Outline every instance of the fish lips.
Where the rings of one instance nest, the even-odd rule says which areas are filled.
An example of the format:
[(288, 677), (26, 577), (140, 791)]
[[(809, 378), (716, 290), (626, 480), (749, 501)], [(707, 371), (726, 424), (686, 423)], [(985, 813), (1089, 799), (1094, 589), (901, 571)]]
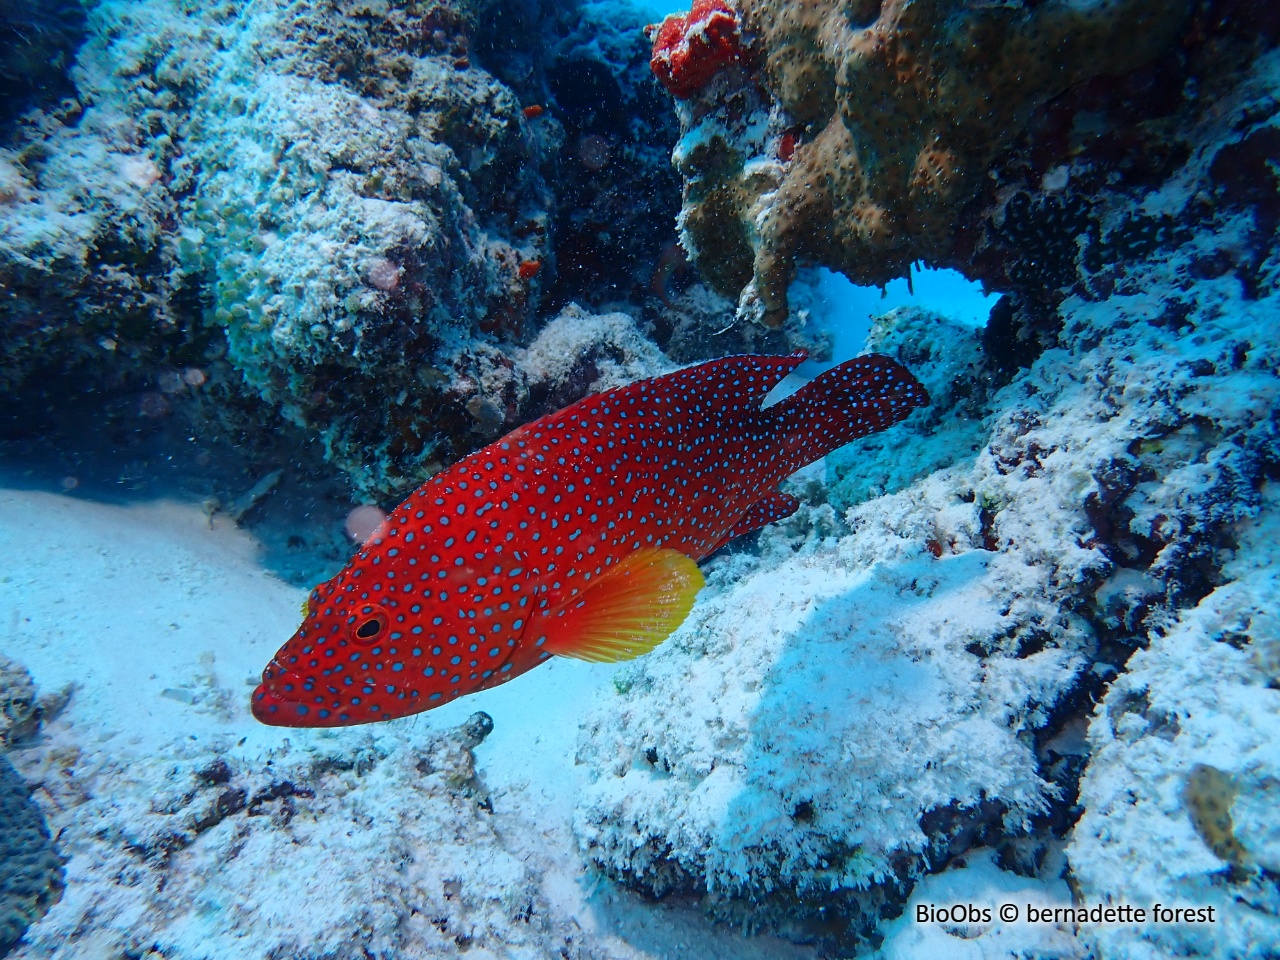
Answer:
[(302, 680), (288, 671), (273, 659), (264, 671), (262, 681), (255, 689), (251, 698), (251, 711), (256, 720), (264, 724), (275, 726), (294, 726), (311, 725), (308, 721), (314, 714), (299, 696), (294, 696), (286, 688), (291, 687), (296, 690), (302, 688)]
[(298, 708), (302, 704), (288, 700), (269, 684), (261, 683), (256, 688), (251, 698), (251, 711), (254, 718), (265, 725), (280, 726), (297, 726), (300, 718)]

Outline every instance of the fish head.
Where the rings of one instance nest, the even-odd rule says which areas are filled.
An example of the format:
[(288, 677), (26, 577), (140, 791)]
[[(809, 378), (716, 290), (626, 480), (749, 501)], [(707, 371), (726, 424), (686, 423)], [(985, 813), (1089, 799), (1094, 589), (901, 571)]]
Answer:
[(521, 585), (501, 573), (505, 568), (469, 544), (467, 554), (443, 544), (455, 544), (451, 537), (437, 542), (391, 526), (379, 531), (339, 575), (313, 589), (304, 606), (304, 621), (268, 663), (250, 701), (254, 717), (268, 725), (298, 727), (335, 727), (393, 719), (419, 713), (510, 678), (512, 657), (523, 626)]
[[(378, 641), (390, 639), (391, 610), (380, 600), (361, 600), (343, 589), (353, 581), (346, 569), (336, 579), (315, 588), (303, 605), (303, 621), (291, 637), (282, 645), (265, 668), (250, 703), (256, 719), (268, 725), (302, 727), (343, 726), (369, 719), (383, 719), (384, 700), (377, 695), (376, 666), (384, 652)], [(370, 702), (364, 711), (359, 710), (366, 699)], [(387, 718), (404, 714), (388, 711)], [(391, 657), (389, 644), (384, 653)]]

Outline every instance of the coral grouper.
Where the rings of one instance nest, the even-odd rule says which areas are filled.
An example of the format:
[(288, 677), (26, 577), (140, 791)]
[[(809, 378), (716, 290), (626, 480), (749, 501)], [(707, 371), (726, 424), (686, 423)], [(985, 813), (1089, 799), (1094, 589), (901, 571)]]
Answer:
[(789, 474), (855, 438), (886, 428), (929, 401), (925, 391), (905, 369), (889, 358), (872, 355), (842, 363), (776, 405), (761, 407), (766, 394), (805, 358), (803, 352), (787, 357), (744, 356), (720, 359), (593, 396), (532, 422), (429, 479), (392, 513), (345, 569), (310, 593), (303, 624), (267, 666), (252, 699), (253, 714), (264, 723), (293, 726), (337, 726), (403, 717), (504, 682), (555, 655), (600, 661), (626, 660), (655, 648), (684, 620), (703, 581), (697, 563), (730, 540), (794, 512), (798, 502), (775, 488)]

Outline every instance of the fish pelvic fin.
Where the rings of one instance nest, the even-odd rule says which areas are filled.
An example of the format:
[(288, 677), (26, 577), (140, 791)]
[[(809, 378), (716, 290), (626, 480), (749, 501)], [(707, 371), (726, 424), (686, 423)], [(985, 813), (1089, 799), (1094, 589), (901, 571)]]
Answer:
[(782, 440), (782, 457), (788, 474), (863, 436), (883, 430), (901, 421), (917, 408), (928, 405), (930, 401), (926, 390), (906, 368), (891, 358), (876, 354), (868, 354), (845, 362), (821, 374), (798, 391), (766, 411)]
[(664, 549), (637, 550), (606, 569), (585, 588), (556, 607), (534, 616), (524, 636), (534, 643), (541, 641), (542, 648), (556, 655), (594, 662), (616, 662), (635, 658), (656, 648), (683, 622), (693, 605), (695, 596), (706, 581), (694, 560), (675, 550)]

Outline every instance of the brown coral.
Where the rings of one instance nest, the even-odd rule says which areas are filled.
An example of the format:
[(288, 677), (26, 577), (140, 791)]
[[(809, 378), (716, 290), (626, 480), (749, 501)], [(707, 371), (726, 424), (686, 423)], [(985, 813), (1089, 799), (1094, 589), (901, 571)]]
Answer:
[[(772, 185), (750, 189), (750, 124), (740, 121), (743, 102), (704, 106), (685, 115), (690, 126), (701, 119), (701, 158), (680, 168), (689, 181), (684, 216), (686, 245), (700, 256), (699, 266), (726, 293), (737, 294), (725, 281), (742, 277), (749, 252), (752, 282), (743, 293), (743, 308), (757, 319), (776, 327), (786, 315), (786, 293), (798, 258), (836, 269), (860, 284), (882, 284), (905, 274), (914, 261), (945, 262), (963, 209), (974, 200), (995, 158), (1014, 145), (1034, 110), (1083, 79), (1134, 70), (1172, 44), (1189, 14), (1188, 1), (1122, 0), (1111, 3), (980, 3), (967, 0), (742, 0), (741, 13), (763, 59), (762, 86), (772, 99), (770, 126), (805, 131)], [(723, 126), (719, 140), (706, 132), (709, 110)], [(744, 90), (740, 102), (759, 95)], [(720, 260), (711, 271), (701, 261)]]
[(1230, 808), (1239, 790), (1234, 778), (1217, 768), (1203, 764), (1196, 764), (1188, 774), (1184, 785), (1183, 799), (1193, 826), (1208, 847), (1223, 861), (1239, 867), (1246, 862), (1247, 853), (1236, 835)]

